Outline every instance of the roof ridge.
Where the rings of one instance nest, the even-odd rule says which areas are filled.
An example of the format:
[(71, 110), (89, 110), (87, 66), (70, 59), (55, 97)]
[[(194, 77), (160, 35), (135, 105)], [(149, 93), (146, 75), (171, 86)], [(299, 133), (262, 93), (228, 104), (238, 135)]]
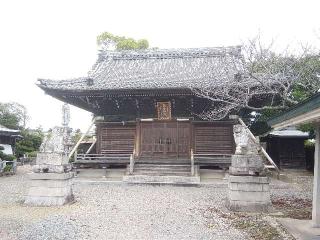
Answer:
[(152, 49), (130, 50), (122, 50), (118, 51), (110, 50), (100, 50), (99, 56), (99, 60), (111, 58), (115, 60), (120, 59), (135, 59), (154, 58), (158, 59), (159, 58), (173, 58), (196, 57), (220, 56), (229, 55), (237, 55), (237, 56), (241, 54), (241, 46), (230, 46), (226, 47), (213, 47), (191, 48), (182, 48), (160, 49)]

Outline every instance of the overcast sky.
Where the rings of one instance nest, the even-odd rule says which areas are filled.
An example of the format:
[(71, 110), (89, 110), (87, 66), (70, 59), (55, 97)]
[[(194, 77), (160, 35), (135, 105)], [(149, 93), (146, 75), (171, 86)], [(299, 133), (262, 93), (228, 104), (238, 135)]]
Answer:
[[(145, 38), (149, 40), (151, 46), (162, 48), (208, 47), (235, 45), (241, 44), (244, 40), (254, 36), (260, 32), (267, 43), (273, 37), (280, 46), (285, 46), (289, 43), (294, 44), (307, 42), (319, 46), (320, 22), (320, 0), (305, 0), (301, 1), (289, 0), (254, 0), (250, 1), (242, 0), (205, 1), (201, 0), (188, 1), (184, 0), (147, 0), (143, 1), (137, 0), (120, 1), (92, 0), (83, 1), (79, 0), (55, 0), (51, 1), (41, 0), (2, 0), (0, 6), (0, 102), (16, 101), (26, 106), (31, 117), (28, 127), (36, 127), (40, 125), (46, 129), (61, 124), (61, 110), (62, 102), (44, 94), (35, 84), (37, 78), (62, 79), (85, 76), (95, 62), (97, 55), (96, 36), (105, 31), (118, 35), (123, 35), (135, 38)], [(71, 127), (85, 129), (90, 124), (91, 114), (72, 106), (71, 111)]]

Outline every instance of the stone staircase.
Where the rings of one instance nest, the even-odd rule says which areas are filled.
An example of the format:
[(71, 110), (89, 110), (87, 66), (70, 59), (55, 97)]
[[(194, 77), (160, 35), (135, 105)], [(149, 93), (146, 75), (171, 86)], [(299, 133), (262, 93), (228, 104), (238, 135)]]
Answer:
[(190, 167), (189, 165), (184, 165), (164, 164), (136, 164), (134, 170), (134, 175), (148, 175), (167, 176), (169, 175), (174, 176), (191, 176), (191, 172)]
[(160, 163), (154, 164), (143, 164), (139, 163), (134, 165), (134, 169), (133, 174), (129, 175), (129, 170), (122, 180), (129, 183), (147, 183), (170, 184), (196, 184), (200, 182), (200, 178), (195, 170), (195, 176), (191, 176), (191, 165), (182, 164), (158, 164)]

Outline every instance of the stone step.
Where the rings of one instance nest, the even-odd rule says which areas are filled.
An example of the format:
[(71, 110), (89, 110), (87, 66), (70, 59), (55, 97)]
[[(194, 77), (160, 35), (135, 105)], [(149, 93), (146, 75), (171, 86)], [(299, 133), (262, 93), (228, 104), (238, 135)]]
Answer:
[(160, 164), (136, 164), (134, 168), (133, 175), (137, 175), (158, 176), (190, 176), (191, 172), (191, 167), (187, 165), (178, 165), (172, 164), (168, 165)]
[(152, 172), (187, 172), (191, 171), (191, 168), (183, 169), (175, 168), (169, 169), (171, 168), (156, 168), (152, 169), (148, 168), (135, 168), (134, 170), (135, 172), (139, 171)]
[(137, 163), (135, 164), (190, 164), (190, 159), (138, 159), (134, 161)]
[(178, 170), (185, 170), (190, 169), (191, 166), (189, 165), (164, 165), (148, 164), (135, 164), (134, 167), (134, 169), (151, 169), (149, 170), (157, 169), (162, 170), (160, 169), (169, 170), (175, 169)]
[(181, 172), (177, 171), (143, 171), (143, 170), (141, 171), (137, 170), (139, 171), (134, 171), (133, 174), (139, 174), (137, 175), (141, 174), (154, 175), (174, 175), (172, 176), (179, 175), (187, 175), (191, 173), (191, 171), (179, 171)]
[(182, 172), (186, 171), (187, 172), (191, 170), (191, 167), (183, 168), (177, 167), (167, 168), (157, 167), (153, 168), (143, 167), (138, 167), (136, 168), (135, 166), (134, 171), (140, 171), (138, 170), (145, 171), (175, 171)]
[(157, 176), (191, 176), (191, 172), (158, 172), (142, 171), (134, 171), (133, 175), (140, 175)]
[(143, 184), (160, 184), (187, 185), (196, 185), (200, 183), (200, 177), (198, 176), (164, 176), (144, 175), (126, 175), (123, 177), (123, 181), (128, 183)]
[(184, 164), (176, 163), (168, 163), (170, 164), (164, 163), (141, 163), (135, 162), (135, 166), (189, 166), (190, 164), (190, 162)]
[(166, 170), (173, 170), (171, 169), (178, 170), (185, 170), (190, 169), (191, 166), (139, 166), (135, 165), (134, 168), (135, 169), (145, 169), (152, 170), (156, 169), (161, 170), (161, 169)]

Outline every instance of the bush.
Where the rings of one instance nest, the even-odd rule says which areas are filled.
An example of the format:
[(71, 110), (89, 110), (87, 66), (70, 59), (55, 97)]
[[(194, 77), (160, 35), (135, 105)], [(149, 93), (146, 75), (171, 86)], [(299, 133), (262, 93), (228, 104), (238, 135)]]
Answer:
[(305, 140), (304, 143), (305, 148), (314, 148), (315, 146), (315, 142), (312, 140)]
[(16, 149), (15, 153), (17, 157), (21, 157), (25, 154), (29, 154), (38, 150), (42, 142), (43, 138), (43, 134), (41, 130), (39, 129), (35, 131), (33, 131), (26, 129), (28, 130), (22, 130), (21, 133), (22, 137), (23, 135), (23, 139), (17, 142), (16, 145)]
[(0, 152), (0, 159), (7, 161), (12, 161), (16, 159), (17, 158), (13, 155), (8, 155), (4, 153), (1, 151)]
[(3, 160), (8, 161), (12, 161), (16, 160), (16, 157), (13, 155), (6, 155), (3, 159)]
[(6, 165), (3, 170), (5, 172), (10, 172), (12, 169), (12, 165)]
[(33, 152), (28, 153), (28, 157), (32, 158), (36, 157), (38, 152), (37, 151), (33, 151)]

